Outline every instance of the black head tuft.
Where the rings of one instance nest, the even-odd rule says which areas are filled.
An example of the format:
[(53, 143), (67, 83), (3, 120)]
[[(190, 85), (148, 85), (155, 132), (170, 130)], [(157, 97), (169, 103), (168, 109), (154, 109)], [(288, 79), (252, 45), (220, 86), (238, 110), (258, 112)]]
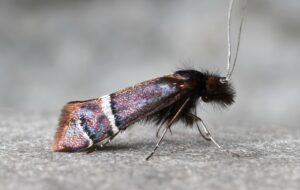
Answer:
[(194, 70), (180, 70), (175, 73), (175, 74), (179, 74), (179, 75), (188, 79), (188, 80), (195, 81), (197, 85), (193, 88), (195, 88), (193, 92), (194, 100), (199, 98), (200, 97), (205, 102), (210, 103), (214, 103), (224, 107), (228, 106), (234, 103), (235, 92), (233, 88), (231, 83), (218, 75), (209, 73), (210, 72), (201, 72)]
[(215, 103), (223, 107), (226, 107), (234, 103), (235, 93), (231, 83), (223, 78), (215, 75), (208, 75), (207, 79), (206, 80), (206, 86), (205, 90), (203, 90), (201, 98), (205, 102)]
[(200, 97), (204, 102), (213, 103), (218, 105), (222, 107), (226, 107), (234, 103), (235, 92), (231, 84), (222, 77), (206, 72), (201, 72), (194, 70), (179, 70), (174, 73), (173, 77), (179, 81), (184, 83), (180, 85), (182, 89), (180, 99), (171, 104), (163, 109), (147, 117), (145, 121), (153, 121), (157, 124), (162, 124), (171, 121), (188, 98), (190, 100), (182, 110), (180, 114), (174, 122), (181, 121), (188, 125), (193, 126), (195, 119), (189, 115), (192, 113), (195, 113), (197, 103)]

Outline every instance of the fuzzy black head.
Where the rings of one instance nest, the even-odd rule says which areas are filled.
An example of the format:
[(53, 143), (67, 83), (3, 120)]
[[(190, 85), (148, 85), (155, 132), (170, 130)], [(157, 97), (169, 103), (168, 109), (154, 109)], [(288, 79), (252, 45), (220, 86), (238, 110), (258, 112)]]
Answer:
[[(179, 99), (173, 103), (157, 112), (147, 117), (146, 121), (154, 121), (158, 124), (161, 124), (171, 122), (175, 116), (179, 119), (175, 121), (183, 121), (185, 124), (193, 126), (195, 122), (194, 118), (189, 115), (192, 113), (194, 113), (197, 105), (197, 101), (201, 98), (205, 102), (210, 103), (214, 103), (223, 107), (231, 105), (234, 101), (235, 93), (233, 89), (231, 84), (222, 77), (206, 72), (201, 72), (194, 70), (179, 70), (174, 73), (171, 77), (176, 78), (171, 81), (172, 82), (178, 83), (181, 89), (179, 93)], [(176, 116), (181, 108), (183, 104), (187, 101), (188, 98), (189, 100), (181, 111), (180, 115)]]
[(228, 81), (226, 81), (225, 78), (217, 76), (207, 76), (206, 81), (205, 90), (203, 90), (202, 95), (201, 97), (204, 102), (209, 102), (216, 103), (220, 105), (225, 107), (230, 105), (233, 103), (234, 103), (235, 92), (230, 82)]
[(205, 102), (210, 103), (215, 103), (224, 107), (228, 106), (234, 103), (235, 92), (230, 82), (225, 80), (225, 78), (223, 77), (206, 72), (201, 72), (194, 70), (181, 70), (176, 72), (176, 74), (178, 74), (189, 79), (189, 80), (197, 82), (196, 83), (196, 90), (193, 92)]

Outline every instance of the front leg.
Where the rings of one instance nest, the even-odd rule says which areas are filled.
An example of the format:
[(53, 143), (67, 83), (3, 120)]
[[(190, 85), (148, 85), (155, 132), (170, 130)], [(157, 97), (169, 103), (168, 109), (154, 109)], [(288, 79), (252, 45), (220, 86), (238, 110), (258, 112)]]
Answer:
[[(230, 151), (220, 146), (212, 136), (210, 132), (208, 130), (206, 126), (201, 118), (191, 113), (188, 114), (188, 115), (194, 118), (199, 132), (204, 139), (211, 141), (221, 150), (229, 154), (234, 157), (240, 157), (240, 155), (236, 153)], [(199, 122), (200, 122), (204, 131), (205, 135), (203, 134), (202, 133), (202, 132), (198, 123)]]
[[(200, 129), (200, 127), (198, 127), (198, 130), (200, 134), (205, 140), (210, 141), (212, 140), (209, 138), (210, 133), (205, 129), (207, 128), (204, 128), (204, 132), (206, 134), (203, 134), (203, 133)], [(187, 113), (186, 115), (192, 119), (193, 119), (194, 123), (196, 123), (197, 126), (198, 124), (198, 122), (202, 122), (202, 119), (199, 117), (191, 113)]]

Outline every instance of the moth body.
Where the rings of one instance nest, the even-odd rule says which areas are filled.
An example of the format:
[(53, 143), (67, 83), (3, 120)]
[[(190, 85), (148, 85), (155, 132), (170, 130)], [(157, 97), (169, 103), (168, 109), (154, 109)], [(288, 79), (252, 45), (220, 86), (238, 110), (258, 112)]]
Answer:
[(171, 120), (175, 115), (186, 99), (190, 99), (175, 121), (183, 120), (187, 125), (193, 125), (194, 121), (189, 115), (196, 107), (199, 98), (206, 102), (214, 102), (224, 106), (232, 104), (234, 100), (234, 92), (229, 82), (222, 82), (223, 78), (218, 76), (193, 70), (180, 70), (173, 74), (146, 81), (129, 88), (95, 99), (84, 101), (76, 101), (70, 102), (63, 108), (60, 119), (59, 125), (52, 148), (55, 151), (61, 151), (72, 152), (86, 149), (98, 143), (104, 144), (107, 140), (112, 140), (120, 131), (124, 130), (129, 126), (140, 120), (153, 121), (157, 124), (162, 124)]

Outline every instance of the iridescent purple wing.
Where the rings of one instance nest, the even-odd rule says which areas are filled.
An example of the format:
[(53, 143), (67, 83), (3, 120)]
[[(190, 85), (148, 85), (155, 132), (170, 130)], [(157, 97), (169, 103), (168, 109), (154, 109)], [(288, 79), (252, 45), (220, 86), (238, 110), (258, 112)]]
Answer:
[(141, 83), (137, 85), (115, 93), (111, 94), (111, 105), (112, 109), (115, 119), (116, 124), (120, 130), (124, 129), (135, 122), (145, 118), (150, 115), (164, 108), (178, 100), (182, 96), (183, 91), (181, 91), (183, 82), (182, 80), (179, 80), (171, 76), (167, 76), (152, 80)]
[(154, 114), (180, 99), (185, 93), (185, 80), (176, 75), (170, 75), (163, 77), (147, 81), (146, 81), (134, 86), (109, 95), (103, 96), (99, 98), (85, 101), (77, 101), (68, 103), (64, 108), (62, 112), (59, 127), (56, 134), (53, 146), (52, 147), (54, 151), (76, 151), (88, 148), (97, 143), (109, 140), (116, 136), (120, 130), (125, 130), (130, 125), (137, 121), (141, 120), (152, 114)]

